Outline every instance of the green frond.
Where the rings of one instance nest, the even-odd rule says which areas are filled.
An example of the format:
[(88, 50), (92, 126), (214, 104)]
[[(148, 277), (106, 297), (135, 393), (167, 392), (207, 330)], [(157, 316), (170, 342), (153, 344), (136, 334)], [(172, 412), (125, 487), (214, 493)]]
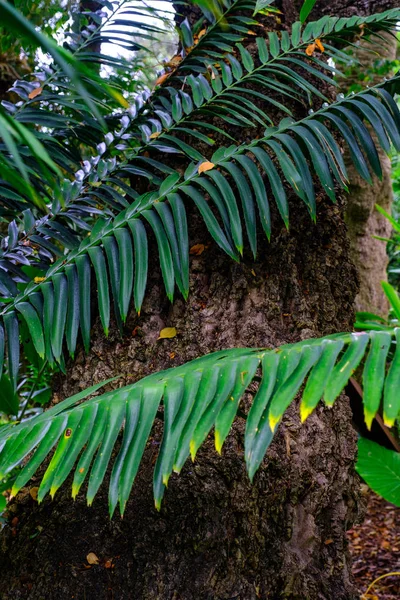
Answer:
[[(109, 508), (112, 516), (118, 503), (123, 514), (154, 423), (161, 404), (164, 417), (163, 437), (154, 471), (154, 497), (158, 510), (172, 471), (180, 472), (189, 456), (194, 460), (197, 452), (213, 428), (216, 448), (220, 453), (235, 419), (241, 399), (254, 379), (261, 380), (246, 418), (245, 445), (245, 461), (251, 481), (266, 454), (278, 422), (303, 386), (300, 410), (302, 422), (312, 413), (322, 398), (327, 406), (332, 406), (365, 356), (363, 371), (365, 415), (369, 426), (380, 406), (382, 395), (385, 416), (399, 417), (400, 399), (397, 392), (400, 374), (400, 328), (393, 331), (337, 334), (286, 345), (274, 350), (256, 349), (231, 349), (210, 354), (175, 368), (153, 374), (133, 384), (81, 402), (85, 392), (64, 401), (37, 417), (14, 426), (0, 429), (0, 479), (23, 462), (12, 491), (14, 496), (25, 485), (52, 452), (52, 457), (44, 474), (38, 492), (39, 503), (49, 491), (52, 497), (68, 476), (74, 472), (72, 492), (74, 498), (87, 480), (87, 502), (91, 505), (111, 464), (111, 457), (118, 435), (123, 432), (122, 442), (112, 466), (109, 490)], [(394, 359), (386, 376), (386, 358), (393, 334), (397, 342)]]
[[(306, 206), (312, 219), (316, 218), (315, 192), (310, 164), (330, 200), (335, 201), (335, 186), (345, 188), (347, 178), (340, 148), (327, 126), (335, 126), (348, 146), (355, 165), (361, 176), (371, 182), (370, 166), (379, 177), (380, 165), (375, 145), (366, 125), (377, 131), (377, 124), (400, 150), (400, 114), (384, 83), (348, 98), (341, 98), (300, 120), (284, 119), (278, 127), (267, 128), (264, 137), (245, 145), (219, 148), (211, 158), (212, 168), (203, 172), (195, 162), (190, 165), (183, 178), (175, 171), (162, 182), (158, 191), (147, 193), (139, 197), (112, 221), (98, 221), (89, 236), (76, 248), (50, 268), (43, 282), (28, 284), (25, 290), (4, 307), (1, 319), (13, 323), (5, 356), (9, 372), (17, 373), (18, 361), (9, 347), (18, 345), (18, 306), (21, 302), (31, 304), (39, 322), (34, 328), (36, 336), (48, 338), (45, 355), (51, 364), (60, 359), (63, 340), (67, 341), (70, 354), (74, 354), (77, 337), (78, 323), (86, 350), (90, 347), (91, 311), (88, 290), (93, 265), (97, 283), (99, 313), (107, 334), (112, 296), (117, 319), (124, 322), (133, 296), (136, 310), (140, 311), (146, 287), (148, 266), (148, 230), (152, 230), (157, 243), (161, 269), (167, 295), (172, 302), (175, 284), (186, 299), (188, 292), (188, 242), (185, 202), (194, 202), (215, 242), (234, 260), (239, 260), (247, 237), (251, 251), (256, 255), (257, 220), (269, 239), (271, 232), (270, 201), (272, 197), (287, 228), (290, 221), (289, 206), (285, 189), (287, 183)], [(19, 311), (19, 316), (32, 326), (33, 312)], [(64, 303), (65, 310), (60, 314), (51, 307)], [(262, 175), (268, 180), (271, 193), (269, 197)], [(207, 194), (215, 211), (206, 200)], [(68, 307), (63, 300), (68, 295)]]
[[(302, 30), (299, 23), (294, 25), (291, 37), (284, 33), (281, 39), (274, 33), (270, 33), (268, 41), (256, 37), (258, 57), (254, 57), (239, 43), (234, 46), (234, 54), (225, 53), (223, 61), (216, 65), (208, 58), (206, 74), (186, 76), (179, 91), (168, 85), (161, 95), (140, 95), (128, 113), (118, 119), (116, 129), (102, 138), (102, 130), (91, 117), (76, 105), (86, 120), (83, 126), (73, 128), (73, 134), (80, 143), (97, 145), (98, 155), (84, 162), (84, 169), (80, 168), (80, 156), (75, 159), (79, 168), (76, 172), (74, 181), (65, 180), (60, 189), (47, 177), (48, 184), (47, 194), (54, 194), (50, 214), (21, 235), (16, 247), (10, 248), (12, 257), (36, 263), (39, 267), (54, 256), (60, 255), (60, 247), (73, 250), (99, 214), (98, 201), (105, 205), (104, 216), (110, 216), (122, 210), (136, 194), (123, 181), (133, 175), (148, 178), (149, 187), (158, 186), (163, 182), (159, 175), (173, 173), (172, 169), (147, 156), (148, 152), (156, 151), (181, 154), (192, 160), (202, 160), (203, 156), (194, 146), (200, 140), (212, 146), (215, 133), (231, 138), (224, 130), (209, 122), (216, 116), (229, 125), (242, 126), (273, 125), (266, 109), (273, 105), (291, 116), (290, 110), (276, 98), (276, 93), (310, 105), (324, 97), (297, 68), (301, 66), (305, 74), (334, 83), (333, 79), (320, 70), (321, 66), (328, 72), (334, 69), (315, 55), (308, 56), (306, 50), (318, 35), (323, 42), (335, 40), (338, 35), (350, 38), (363, 26), (364, 36), (373, 33), (377, 27), (388, 31), (399, 16), (399, 10), (395, 9), (372, 19), (321, 19)], [(38, 110), (31, 107), (34, 99), (23, 109), (19, 108), (15, 117), (31, 124), (39, 124), (53, 118), (54, 132), (60, 126), (59, 135), (65, 136), (66, 132), (63, 115), (53, 115), (47, 108)], [(354, 105), (368, 115), (386, 152), (390, 146), (389, 138), (373, 110), (354, 100)], [(274, 143), (273, 150), (278, 153), (280, 165), (291, 184), (299, 188), (296, 174), (286, 156)], [(50, 140), (45, 138), (53, 158), (64, 169), (71, 169), (73, 159), (60, 152), (52, 143), (54, 135)], [(343, 60), (341, 52), (331, 47), (324, 54), (335, 61), (335, 72), (338, 76), (337, 63)], [(362, 157), (356, 151), (353, 157), (368, 180), (368, 170)], [(34, 242), (39, 251), (37, 255), (27, 256), (27, 240)], [(316, 137), (330, 134), (317, 123), (312, 123)], [(354, 125), (366, 144), (370, 141), (356, 118)], [(380, 164), (371, 144), (374, 171), (380, 174)], [(70, 106), (72, 97), (70, 92), (60, 97), (61, 104)], [(6, 272), (13, 268), (7, 258), (7, 251), (3, 258), (3, 267)], [(333, 164), (330, 169), (337, 171), (345, 184), (342, 172)], [(9, 284), (3, 288), (5, 297), (11, 294)], [(21, 195), (20, 177), (13, 177)], [(3, 194), (15, 195), (12, 189), (3, 189)], [(297, 169), (308, 179), (307, 168)], [(109, 158), (116, 149), (122, 157)], [(28, 98), (25, 84), (19, 92)], [(241, 185), (243, 199), (246, 195), (243, 179)], [(11, 280), (21, 276), (10, 271)], [(46, 106), (46, 90), (41, 95)], [(336, 161), (341, 163), (340, 153), (336, 153)], [(257, 106), (261, 99), (266, 108)], [(287, 216), (283, 211), (282, 215), (287, 225)], [(252, 251), (256, 251), (252, 235)], [(333, 192), (327, 189), (327, 193), (333, 198)], [(130, 150), (131, 144), (140, 145)], [(41, 179), (39, 171), (37, 181)]]

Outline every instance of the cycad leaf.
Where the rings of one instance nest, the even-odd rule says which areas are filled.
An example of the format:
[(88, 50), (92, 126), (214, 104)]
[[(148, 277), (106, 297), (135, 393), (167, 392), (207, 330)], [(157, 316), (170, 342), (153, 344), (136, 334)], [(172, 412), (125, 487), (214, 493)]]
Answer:
[(104, 331), (106, 336), (108, 336), (110, 315), (110, 311), (109, 288), (107, 272), (105, 259), (102, 250), (98, 245), (89, 249), (89, 255), (95, 271), (97, 281), (99, 308), (100, 316)]
[(363, 374), (363, 389), (364, 417), (368, 428), (371, 429), (372, 420), (380, 406), (385, 374), (386, 359), (391, 343), (391, 333), (382, 331), (372, 331), (370, 334), (371, 343)]
[[(327, 403), (332, 404), (361, 360), (371, 342), (368, 357), (364, 367), (364, 380), (366, 384), (366, 412), (372, 414), (379, 409), (380, 390), (385, 386), (385, 396), (392, 393), (399, 377), (399, 359), (396, 355), (386, 377), (386, 360), (391, 337), (389, 331), (355, 334), (336, 334), (319, 339), (306, 340), (274, 350), (236, 348), (207, 355), (179, 367), (151, 375), (132, 385), (118, 389), (80, 404), (82, 393), (57, 405), (38, 417), (15, 426), (3, 428), (0, 434), (0, 472), (1, 477), (23, 461), (28, 461), (15, 482), (13, 493), (17, 492), (36, 471), (58, 442), (41, 484), (39, 494), (40, 501), (49, 490), (52, 495), (74, 470), (73, 493), (74, 498), (88, 475), (89, 479), (87, 498), (92, 502), (105, 477), (120, 430), (124, 428), (122, 443), (111, 472), (109, 502), (111, 515), (119, 502), (123, 513), (161, 402), (164, 408), (164, 433), (154, 473), (154, 495), (158, 509), (172, 470), (179, 472), (190, 454), (192, 459), (214, 426), (218, 452), (226, 438), (238, 409), (240, 400), (261, 368), (262, 378), (247, 417), (245, 440), (245, 457), (250, 479), (254, 477), (273, 438), (273, 429), (304, 383), (306, 384), (301, 411), (303, 419), (315, 408), (323, 394)], [(390, 405), (390, 418), (398, 418), (400, 405)], [(378, 391), (372, 396), (369, 390), (373, 384)], [(399, 340), (399, 329), (394, 334)], [(86, 393), (97, 390), (97, 385)]]
[(34, 344), (36, 350), (40, 357), (44, 359), (45, 352), (45, 348), (43, 331), (42, 324), (37, 312), (31, 304), (27, 302), (22, 302), (16, 305), (16, 309), (22, 314), (26, 322)]

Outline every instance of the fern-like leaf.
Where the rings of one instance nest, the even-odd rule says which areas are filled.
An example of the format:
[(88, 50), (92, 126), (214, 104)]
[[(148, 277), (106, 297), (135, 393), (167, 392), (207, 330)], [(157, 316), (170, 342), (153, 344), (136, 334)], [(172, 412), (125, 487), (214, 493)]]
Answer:
[[(71, 472), (75, 472), (71, 491), (74, 498), (87, 479), (87, 501), (91, 504), (105, 477), (119, 432), (123, 431), (122, 443), (112, 466), (109, 490), (109, 508), (112, 516), (118, 503), (123, 514), (160, 405), (164, 407), (164, 426), (163, 437), (154, 471), (154, 494), (156, 507), (159, 508), (172, 471), (180, 472), (189, 456), (194, 460), (197, 452), (214, 427), (216, 450), (220, 452), (232, 426), (242, 397), (254, 378), (261, 379), (247, 416), (245, 439), (245, 459), (249, 475), (252, 480), (268, 449), (279, 421), (300, 390), (304, 386), (300, 408), (302, 422), (314, 411), (321, 399), (329, 406), (333, 404), (362, 360), (366, 356), (363, 369), (365, 413), (368, 427), (379, 408), (382, 394), (384, 398), (384, 411), (390, 410), (391, 419), (397, 418), (400, 410), (400, 400), (398, 395), (400, 343), (400, 329), (379, 332), (337, 334), (286, 345), (274, 350), (256, 349), (234, 349), (216, 352), (175, 368), (153, 374), (132, 385), (114, 390), (81, 403), (84, 392), (62, 402), (41, 415), (18, 425), (5, 427), (0, 432), (0, 479), (27, 459), (13, 486), (14, 495), (27, 483), (50, 453), (54, 452), (39, 487), (38, 500), (42, 500), (48, 492), (53, 496)], [(398, 342), (395, 357), (386, 376), (386, 357), (393, 334)]]
[[(257, 212), (267, 238), (271, 235), (270, 203), (261, 173), (265, 174), (283, 222), (289, 227), (289, 207), (284, 185), (288, 183), (306, 206), (314, 221), (316, 217), (316, 204), (310, 163), (328, 196), (335, 202), (335, 185), (345, 187), (346, 171), (339, 146), (327, 126), (331, 124), (339, 130), (349, 148), (356, 168), (365, 179), (371, 180), (368, 162), (377, 175), (381, 172), (375, 144), (365, 124), (375, 129), (377, 123), (400, 151), (400, 114), (392, 97), (382, 84), (348, 98), (342, 98), (297, 122), (287, 118), (276, 128), (267, 129), (264, 137), (247, 145), (219, 148), (211, 159), (213, 168), (203, 172), (195, 162), (189, 166), (183, 179), (176, 173), (169, 175), (157, 191), (142, 195), (112, 222), (98, 221), (89, 236), (64, 259), (60, 259), (48, 272), (43, 282), (31, 284), (2, 310), (1, 319), (13, 321), (12, 335), (18, 335), (17, 305), (21, 302), (32, 303), (43, 328), (36, 328), (38, 335), (50, 337), (46, 355), (50, 363), (61, 358), (54, 348), (60, 348), (60, 340), (54, 341), (54, 333), (69, 341), (68, 347), (71, 354), (75, 352), (76, 336), (71, 334), (71, 327), (76, 331), (78, 321), (86, 350), (90, 343), (91, 316), (88, 289), (92, 262), (97, 282), (99, 312), (107, 334), (111, 302), (108, 297), (113, 294), (117, 319), (125, 321), (132, 296), (139, 312), (146, 285), (148, 260), (147, 231), (138, 221), (146, 222), (156, 238), (162, 274), (167, 295), (172, 302), (175, 283), (185, 298), (188, 293), (188, 238), (184, 203), (188, 201), (195, 203), (211, 235), (222, 250), (237, 261), (242, 253), (246, 234), (251, 248), (256, 255)], [(50, 307), (64, 301), (61, 289), (68, 291), (68, 308), (61, 321), (57, 323)], [(13, 354), (6, 351), (8, 370), (13, 373), (19, 369)], [(63, 287), (55, 286), (55, 279), (69, 267), (70, 279), (63, 279)], [(205, 198), (207, 193), (219, 216), (219, 221)], [(32, 318), (30, 312), (21, 315), (30, 326)], [(38, 296), (44, 299), (43, 309), (35, 300)], [(279, 169), (273, 164), (275, 156)]]

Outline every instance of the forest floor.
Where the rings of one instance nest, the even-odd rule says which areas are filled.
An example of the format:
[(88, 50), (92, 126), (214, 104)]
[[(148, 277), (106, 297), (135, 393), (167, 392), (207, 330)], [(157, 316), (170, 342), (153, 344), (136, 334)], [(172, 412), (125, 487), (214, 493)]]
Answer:
[[(361, 600), (400, 600), (400, 509), (380, 498), (372, 492), (366, 491), (368, 502), (366, 517), (363, 523), (352, 528), (348, 533), (353, 561), (353, 571), (361, 596)], [(366, 593), (371, 583), (379, 577), (396, 571), (398, 575), (386, 577), (379, 581)]]

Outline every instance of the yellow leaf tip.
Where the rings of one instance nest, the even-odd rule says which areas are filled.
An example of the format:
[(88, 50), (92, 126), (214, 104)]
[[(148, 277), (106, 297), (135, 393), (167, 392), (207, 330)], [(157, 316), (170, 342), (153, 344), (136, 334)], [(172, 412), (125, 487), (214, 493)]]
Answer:
[(218, 432), (215, 432), (215, 446), (216, 452), (220, 455), (221, 455), (223, 443), (223, 441), (220, 436)]
[(364, 414), (364, 418), (367, 428), (369, 431), (371, 430), (372, 422), (374, 418), (374, 414), (368, 411), (365, 411)]
[(279, 423), (280, 419), (280, 417), (272, 416), (274, 415), (269, 415), (269, 417), (268, 419), (271, 431), (274, 432), (278, 423)]
[(300, 409), (300, 415), (301, 421), (303, 424), (313, 411), (313, 408), (310, 407), (303, 404), (301, 404)]
[(191, 440), (190, 445), (190, 453), (192, 461), (193, 463), (195, 460), (197, 449), (194, 440)]
[(384, 415), (384, 425), (387, 427), (391, 428), (394, 424), (395, 423), (395, 419), (394, 418), (390, 418)]

